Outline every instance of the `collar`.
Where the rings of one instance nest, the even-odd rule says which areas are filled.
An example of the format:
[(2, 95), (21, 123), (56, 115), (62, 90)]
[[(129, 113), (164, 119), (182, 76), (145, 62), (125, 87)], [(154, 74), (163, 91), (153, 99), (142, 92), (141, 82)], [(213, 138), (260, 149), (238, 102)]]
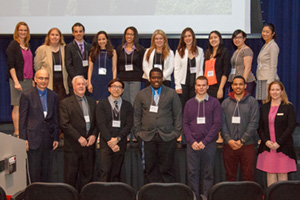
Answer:
[(74, 39), (75, 42), (78, 46), (78, 48), (80, 44), (82, 44), (84, 48), (84, 40), (80, 43)]
[[(228, 96), (233, 99), (236, 100), (234, 95), (234, 91), (233, 91), (229, 93)], [(241, 100), (245, 98), (245, 97), (248, 93), (245, 89), (244, 94), (244, 95)]]
[(202, 101), (205, 101), (203, 100), (208, 101), (209, 97), (209, 96), (207, 93), (204, 98), (205, 99), (200, 100), (200, 98), (199, 100), (196, 94), (195, 99), (198, 103), (204, 102)]
[(118, 103), (119, 106), (122, 101), (122, 98), (120, 97), (116, 100), (113, 98), (112, 98), (111, 94), (108, 98), (109, 102), (114, 103), (114, 101), (117, 101)]
[[(161, 91), (162, 89), (162, 85), (160, 88), (156, 90), (158, 95), (160, 96)], [(155, 90), (151, 85), (150, 88), (151, 86), (151, 90), (154, 96), (155, 93)]]
[(40, 97), (41, 96), (47, 95), (47, 88), (43, 91), (42, 92), (39, 88), (38, 90), (38, 87), (36, 87)]
[(132, 51), (128, 51), (126, 48), (126, 43), (127, 45), (126, 41), (122, 47), (127, 54), (129, 54), (133, 52), (136, 48), (136, 47), (133, 43)]
[(74, 94), (77, 100), (79, 101), (83, 98), (86, 102), (86, 98), (85, 95), (83, 97), (77, 96), (79, 95)]

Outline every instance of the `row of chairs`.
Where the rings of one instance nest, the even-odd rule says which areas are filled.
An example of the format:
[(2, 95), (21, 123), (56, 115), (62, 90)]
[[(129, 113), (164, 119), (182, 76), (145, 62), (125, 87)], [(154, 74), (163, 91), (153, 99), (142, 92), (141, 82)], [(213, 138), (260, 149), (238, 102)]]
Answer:
[[(76, 189), (69, 185), (64, 183), (34, 183), (30, 185), (23, 191), (21, 191), (12, 196), (11, 200), (89, 200), (167, 200), (196, 200), (195, 196), (192, 190), (186, 185), (179, 183), (151, 183), (142, 187), (136, 194), (132, 187), (124, 183), (114, 183), (95, 182), (85, 185), (79, 195)], [(242, 181), (240, 182), (222, 182), (215, 185), (209, 190), (208, 200), (263, 200), (263, 191), (260, 185), (254, 182), (246, 181)], [(300, 198), (300, 181), (283, 181), (274, 184), (267, 188), (265, 192), (264, 200), (294, 200)], [(5, 200), (4, 190), (0, 191), (0, 200)]]

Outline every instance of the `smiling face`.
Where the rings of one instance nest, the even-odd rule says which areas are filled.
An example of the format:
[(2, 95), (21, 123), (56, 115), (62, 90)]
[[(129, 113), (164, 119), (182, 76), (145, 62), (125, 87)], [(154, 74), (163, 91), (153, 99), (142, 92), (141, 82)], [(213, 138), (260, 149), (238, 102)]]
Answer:
[(129, 28), (126, 32), (125, 37), (125, 41), (126, 39), (127, 44), (131, 44), (134, 43), (134, 37), (135, 39), (134, 31), (130, 29)]
[(117, 81), (110, 85), (109, 89), (108, 87), (108, 90), (110, 93), (112, 97), (112, 98), (117, 99), (121, 96), (124, 90), (122, 84), (119, 82)]
[(272, 31), (269, 26), (264, 26), (262, 30), (262, 37), (266, 43), (270, 42), (273, 38), (273, 37), (275, 34), (275, 32), (272, 32)]
[(190, 31), (186, 31), (184, 35), (184, 42), (186, 45), (187, 46), (191, 46), (193, 42), (193, 36), (191, 32)]
[(106, 49), (107, 42), (107, 38), (106, 38), (105, 34), (99, 34), (98, 37), (98, 45), (99, 45), (101, 49)]
[(86, 89), (86, 79), (85, 81), (84, 77), (79, 77), (75, 79), (73, 85), (72, 84), (73, 88), (74, 94), (78, 95), (79, 97), (83, 97), (85, 93)]
[(281, 100), (283, 92), (279, 84), (274, 83), (274, 84), (271, 85), (269, 92), (272, 100)]
[(152, 71), (150, 75), (150, 84), (154, 89), (158, 89), (162, 86), (163, 82), (163, 78), (162, 73), (156, 71)]
[(232, 88), (236, 96), (237, 95), (242, 95), (244, 92), (246, 88), (246, 86), (247, 86), (242, 78), (235, 78), (232, 83)]
[(48, 72), (44, 69), (41, 69), (37, 71), (35, 75), (34, 79), (36, 83), (36, 87), (42, 91), (43, 91), (47, 88), (49, 81), (49, 76)]
[(55, 29), (54, 29), (49, 33), (49, 37), (50, 45), (55, 45), (59, 44), (60, 39), (60, 35), (58, 31)]
[(209, 41), (210, 45), (214, 48), (218, 48), (220, 43), (220, 37), (215, 33), (211, 33), (209, 37)]
[(75, 40), (79, 42), (81, 42), (83, 39), (85, 33), (82, 26), (74, 26), (73, 28), (72, 35), (73, 35)]
[(160, 34), (156, 34), (154, 38), (154, 43), (156, 48), (163, 48), (165, 40), (164, 42), (164, 40), (163, 36)]
[(239, 48), (243, 47), (245, 44), (245, 40), (247, 39), (243, 37), (242, 33), (240, 33), (235, 37), (233, 38), (233, 42), (236, 47)]
[(28, 28), (24, 25), (20, 25), (18, 29), (18, 35), (19, 39), (24, 40), (28, 34)]
[(196, 94), (201, 96), (206, 94), (209, 87), (208, 82), (207, 84), (207, 80), (196, 80), (195, 86), (195, 90)]

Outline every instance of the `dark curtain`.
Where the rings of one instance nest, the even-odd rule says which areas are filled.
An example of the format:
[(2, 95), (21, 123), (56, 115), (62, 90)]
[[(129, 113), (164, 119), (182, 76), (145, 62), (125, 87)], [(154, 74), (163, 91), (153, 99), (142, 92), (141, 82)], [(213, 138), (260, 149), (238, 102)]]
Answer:
[[(280, 50), (278, 66), (278, 73), (281, 80), (285, 85), (289, 99), (295, 106), (297, 112), (298, 124), (300, 121), (300, 101), (298, 102), (300, 98), (300, 81), (297, 81), (300, 77), (298, 66), (297, 66), (300, 62), (300, 56), (299, 29), (299, 19), (300, 21), (299, 12), (300, 12), (299, 5), (299, 0), (290, 0), (286, 1), (278, 0), (261, 0), (262, 19), (266, 22), (271, 22), (276, 26), (277, 40)], [(1, 96), (0, 101), (0, 122), (4, 122), (11, 121), (11, 115), (10, 96), (9, 85), (6, 76), (7, 72), (6, 57), (5, 51), (9, 43), (12, 39), (12, 35), (0, 35), (0, 92)], [(251, 47), (254, 53), (254, 56), (252, 68), (254, 75), (256, 71), (256, 62), (257, 56), (263, 44), (263, 40), (259, 39), (247, 39), (246, 43)], [(33, 53), (39, 45), (43, 44), (45, 35), (38, 35), (40, 36), (33, 35), (31, 41), (31, 49)], [(169, 39), (169, 44), (172, 50), (175, 51), (178, 45), (179, 39)], [(150, 36), (146, 38), (142, 36), (140, 43), (147, 48), (150, 46)], [(122, 40), (121, 37), (111, 37), (112, 44), (116, 47), (121, 44)], [(207, 46), (208, 40), (206, 39), (198, 39), (197, 44), (205, 50)], [(233, 45), (230, 39), (225, 39), (223, 44), (233, 52), (234, 50)], [(72, 40), (72, 36), (65, 36), (66, 43), (68, 43)], [(92, 42), (93, 36), (86, 36), (87, 42)]]

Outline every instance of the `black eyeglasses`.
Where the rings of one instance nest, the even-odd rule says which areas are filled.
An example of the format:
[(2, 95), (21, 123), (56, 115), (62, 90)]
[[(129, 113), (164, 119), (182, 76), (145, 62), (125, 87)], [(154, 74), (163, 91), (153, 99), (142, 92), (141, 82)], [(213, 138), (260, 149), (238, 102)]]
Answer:
[(42, 81), (43, 80), (48, 81), (49, 79), (49, 77), (35, 77), (39, 80)]

